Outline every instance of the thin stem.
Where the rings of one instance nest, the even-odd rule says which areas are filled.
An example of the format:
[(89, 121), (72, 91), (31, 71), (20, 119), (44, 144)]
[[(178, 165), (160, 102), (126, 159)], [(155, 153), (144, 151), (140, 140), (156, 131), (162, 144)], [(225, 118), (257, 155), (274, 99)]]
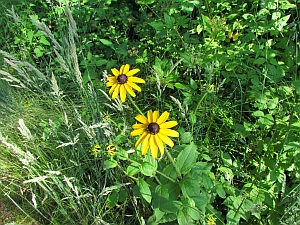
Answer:
[(166, 152), (168, 157), (175, 169), (179, 177), (181, 178), (181, 174), (177, 166), (176, 165), (174, 160), (171, 155), (167, 149), (165, 149), (165, 153)]
[(169, 180), (173, 182), (174, 183), (176, 183), (176, 181), (168, 176), (157, 170), (155, 172), (159, 174)]
[[(205, 92), (201, 99), (199, 101), (197, 105), (194, 113), (197, 118), (197, 112), (200, 105), (206, 96), (207, 94), (207, 92)], [(194, 125), (195, 123), (192, 124), (191, 134), (193, 135), (194, 127)]]
[(144, 116), (144, 115), (142, 111), (140, 109), (135, 103), (130, 95), (128, 95), (128, 99), (129, 98), (131, 102), (140, 114)]

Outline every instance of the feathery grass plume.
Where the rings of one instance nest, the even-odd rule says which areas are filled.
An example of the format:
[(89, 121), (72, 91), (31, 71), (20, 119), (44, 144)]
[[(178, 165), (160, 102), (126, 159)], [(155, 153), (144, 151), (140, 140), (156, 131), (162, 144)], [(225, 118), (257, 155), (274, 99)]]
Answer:
[(9, 17), (13, 18), (13, 20), (17, 23), (21, 23), (22, 25), (22, 22), (19, 17), (15, 12), (12, 4), (11, 10), (7, 9), (6, 11), (9, 13), (5, 14)]
[(81, 89), (85, 89), (83, 87), (83, 82), (81, 73), (79, 69), (78, 59), (77, 56), (76, 47), (75, 43), (74, 36), (77, 37), (76, 28), (76, 22), (75, 22), (68, 6), (68, 4), (66, 4), (66, 13), (68, 21), (69, 22), (68, 25), (69, 36), (67, 44), (68, 44), (69, 48), (70, 59), (72, 63), (76, 79), (77, 82)]
[(12, 150), (15, 155), (16, 153), (16, 155), (21, 163), (26, 166), (30, 166), (35, 160), (36, 162), (36, 158), (28, 151), (25, 152), (16, 146), (8, 142), (7, 142), (6, 138), (3, 137), (1, 131), (0, 133), (0, 142)]
[[(11, 86), (19, 88), (25, 88), (23, 89), (27, 88), (21, 81), (7, 72), (2, 70), (0, 70), (0, 74), (4, 75), (6, 77), (2, 77), (1, 79), (7, 81), (9, 83), (10, 83)], [(19, 85), (14, 84), (16, 83)]]
[(34, 16), (31, 15), (29, 16), (32, 21), (35, 25), (40, 31), (43, 34), (48, 37), (49, 37), (53, 44), (53, 47), (58, 50), (61, 51), (63, 51), (63, 47), (58, 43), (51, 31), (45, 23), (35, 19)]
[(25, 138), (29, 141), (33, 141), (34, 139), (30, 131), (26, 126), (23, 119), (19, 119), (19, 125), (18, 129), (23, 136)]
[(183, 107), (180, 101), (176, 98), (172, 96), (170, 96), (173, 101), (177, 104), (181, 112), (182, 117), (186, 119), (187, 121), (188, 106), (187, 104), (185, 108), (185, 110)]
[[(5, 114), (13, 112), (15, 107), (13, 105), (13, 99), (8, 85), (0, 79), (0, 118), (3, 118)], [(0, 73), (1, 75), (1, 71), (0, 69)]]
[(51, 87), (53, 91), (54, 92), (49, 92), (52, 94), (57, 97), (59, 101), (60, 101), (63, 96), (63, 91), (60, 91), (60, 90), (57, 83), (56, 79), (53, 73), (52, 72), (51, 81), (51, 85), (52, 83)]

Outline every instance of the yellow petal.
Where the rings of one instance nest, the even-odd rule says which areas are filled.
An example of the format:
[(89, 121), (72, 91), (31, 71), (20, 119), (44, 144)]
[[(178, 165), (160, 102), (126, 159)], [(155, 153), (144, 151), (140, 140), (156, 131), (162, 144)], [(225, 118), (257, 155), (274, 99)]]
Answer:
[(123, 73), (122, 74), (126, 75), (128, 73), (130, 66), (131, 65), (127, 64), (124, 66)]
[(106, 84), (106, 88), (107, 87), (113, 86), (116, 82), (107, 82)]
[(117, 77), (115, 76), (111, 76), (107, 78), (108, 81), (113, 82), (113, 81), (117, 82)]
[(173, 141), (167, 136), (161, 133), (157, 133), (156, 135), (158, 135), (161, 140), (168, 145), (168, 146), (173, 147), (174, 145)]
[(178, 123), (175, 121), (170, 121), (160, 124), (160, 128), (163, 129), (171, 128), (177, 125)]
[(144, 139), (142, 146), (142, 155), (145, 155), (147, 152), (149, 148), (149, 142), (150, 134), (147, 134), (147, 135)]
[(147, 129), (147, 125), (143, 124), (136, 124), (132, 125), (132, 128), (135, 129), (141, 129), (142, 128), (146, 130)]
[(154, 135), (151, 135), (149, 141), (150, 139), (149, 143), (150, 141), (150, 146), (151, 154), (153, 158), (157, 158), (158, 154), (158, 146), (156, 144), (155, 140)]
[(159, 111), (154, 111), (153, 114), (153, 122), (157, 122), (157, 121), (159, 117)]
[(158, 135), (154, 135), (155, 139), (155, 141), (160, 150), (161, 155), (164, 155), (164, 147), (163, 143), (159, 137)]
[(125, 74), (123, 72), (125, 65), (122, 65), (120, 69), (120, 75)]
[(118, 83), (114, 84), (111, 88), (110, 87), (109, 94), (113, 93), (113, 92), (117, 86), (119, 84)]
[(135, 148), (137, 148), (143, 141), (146, 136), (147, 136), (148, 132), (144, 132), (137, 141), (135, 145)]
[(131, 87), (126, 83), (124, 85), (128, 93), (133, 97), (137, 96), (136, 95), (133, 91)]
[(137, 115), (135, 118), (136, 120), (144, 124), (148, 124), (147, 125), (149, 124), (148, 120), (145, 116), (141, 115)]
[(145, 80), (141, 78), (135, 77), (128, 77), (128, 80), (132, 81), (130, 82), (139, 83), (145, 83)]
[(127, 83), (129, 86), (140, 92), (141, 92), (141, 88), (137, 85), (129, 80), (128, 79)]
[(131, 70), (126, 73), (125, 75), (129, 77), (130, 76), (132, 76), (140, 71), (140, 70), (136, 68), (136, 69)]
[(157, 123), (158, 125), (162, 125), (160, 124), (165, 123), (168, 118), (170, 113), (169, 113), (166, 111), (158, 118)]
[(167, 136), (174, 137), (179, 137), (179, 133), (177, 131), (169, 129), (162, 129), (162, 127), (159, 131), (159, 133), (161, 133)]
[(152, 110), (149, 110), (147, 113), (148, 122), (151, 123), (153, 122), (153, 115)]
[(119, 71), (115, 68), (111, 69), (111, 70), (114, 76), (119, 76), (120, 75)]
[(126, 98), (126, 89), (124, 85), (119, 85), (121, 86), (120, 89), (120, 93), (121, 101), (124, 102), (125, 102)]
[(121, 85), (119, 84), (117, 84), (116, 88), (114, 90), (112, 95), (112, 99), (114, 99), (118, 96), (120, 89)]
[(135, 136), (143, 134), (143, 133), (145, 130), (146, 129), (143, 128), (135, 130), (130, 133), (130, 136)]

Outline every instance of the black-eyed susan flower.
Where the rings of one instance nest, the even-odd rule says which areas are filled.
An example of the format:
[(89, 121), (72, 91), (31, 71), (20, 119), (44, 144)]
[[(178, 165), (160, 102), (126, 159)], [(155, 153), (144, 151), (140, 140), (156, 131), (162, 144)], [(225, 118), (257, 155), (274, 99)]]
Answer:
[(120, 97), (122, 102), (125, 102), (126, 98), (126, 94), (127, 92), (133, 97), (137, 96), (136, 95), (133, 90), (134, 89), (140, 92), (141, 88), (137, 85), (134, 83), (146, 83), (144, 82), (146, 81), (141, 78), (136, 77), (132, 76), (134, 75), (140, 71), (140, 70), (136, 68), (136, 69), (129, 70), (131, 65), (127, 64), (121, 66), (120, 71), (115, 68), (111, 69), (112, 72), (114, 76), (111, 76), (107, 78), (108, 83), (107, 81), (106, 85), (107, 87), (111, 87), (108, 94), (112, 94), (112, 99), (115, 99), (119, 94), (120, 92)]
[(93, 152), (91, 153), (98, 154), (100, 151), (100, 147), (97, 143), (96, 145), (94, 145), (91, 151)]
[(141, 135), (137, 141), (135, 145), (136, 149), (142, 143), (142, 155), (145, 155), (150, 147), (152, 157), (157, 159), (158, 155), (158, 147), (162, 156), (164, 153), (164, 143), (171, 147), (175, 146), (173, 142), (169, 137), (179, 137), (179, 132), (169, 129), (179, 124), (175, 121), (170, 121), (166, 122), (168, 119), (170, 113), (166, 111), (159, 116), (159, 111), (155, 111), (149, 110), (146, 117), (142, 115), (138, 115), (134, 118), (142, 124), (135, 124), (131, 127), (134, 129), (129, 135), (134, 136)]
[(215, 225), (216, 223), (216, 219), (212, 216), (214, 215), (209, 215), (206, 219), (206, 224), (209, 225)]
[(115, 155), (116, 151), (116, 147), (113, 145), (108, 145), (106, 149), (107, 149), (107, 154), (111, 156)]

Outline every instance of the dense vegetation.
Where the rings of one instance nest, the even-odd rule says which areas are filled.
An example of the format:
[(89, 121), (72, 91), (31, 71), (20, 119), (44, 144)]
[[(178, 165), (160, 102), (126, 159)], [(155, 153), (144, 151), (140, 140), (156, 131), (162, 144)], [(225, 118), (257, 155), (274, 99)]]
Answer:
[[(300, 219), (300, 84), (298, 67), (300, 63), (299, 53), (299, 3), (295, 0), (224, 1), (152, 0), (123, 0), (45, 1), (41, 0), (23, 1), (1, 1), (0, 72), (0, 193), (20, 208), (26, 217), (30, 217), (39, 224), (218, 224), (296, 224)], [(141, 147), (135, 148), (136, 137), (130, 135), (137, 114), (145, 114), (150, 110), (170, 113), (169, 120), (177, 121), (178, 125), (171, 129), (179, 131), (179, 138), (172, 138), (175, 144), (172, 148), (165, 144), (165, 154), (157, 159), (152, 157), (149, 150), (145, 157), (141, 153)], [(119, 69), (126, 64), (141, 70), (135, 75), (145, 80), (135, 98), (130, 98), (128, 94), (125, 103), (118, 97), (113, 100), (106, 85), (107, 78), (113, 75), (111, 69)]]

